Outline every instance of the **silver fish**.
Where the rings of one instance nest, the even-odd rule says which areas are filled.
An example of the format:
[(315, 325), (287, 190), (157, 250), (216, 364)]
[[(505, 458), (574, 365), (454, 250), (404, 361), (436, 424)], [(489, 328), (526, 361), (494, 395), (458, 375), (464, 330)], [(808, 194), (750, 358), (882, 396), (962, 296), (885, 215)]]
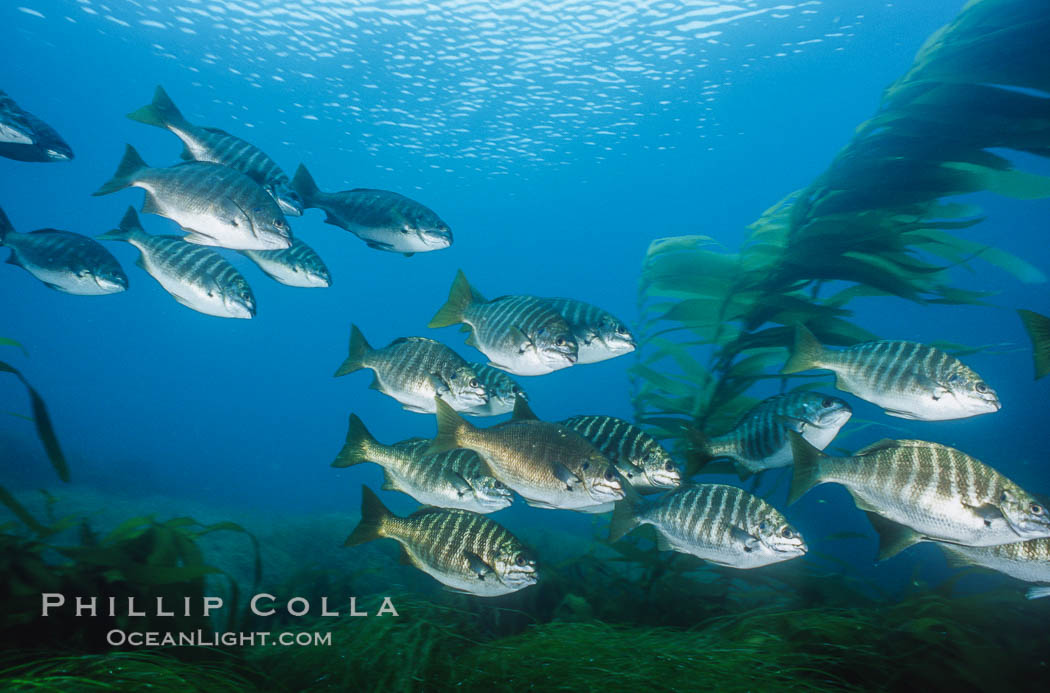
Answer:
[(795, 344), (789, 360), (781, 372), (787, 374), (814, 369), (832, 370), (836, 375), (836, 387), (882, 407), (889, 416), (928, 421), (964, 418), (997, 411), (1002, 407), (996, 393), (977, 374), (954, 357), (934, 347), (920, 343), (903, 341), (876, 341), (859, 344), (840, 350), (827, 349), (820, 344), (809, 330), (799, 324), (796, 329)]
[(765, 399), (746, 413), (732, 430), (722, 435), (709, 438), (696, 437), (694, 453), (697, 466), (708, 460), (721, 457), (729, 458), (736, 465), (741, 477), (767, 470), (791, 465), (793, 457), (787, 431), (795, 431), (818, 449), (823, 450), (828, 446), (852, 415), (852, 410), (844, 400), (812, 391), (798, 391)]
[(181, 156), (184, 160), (214, 162), (242, 172), (262, 187), (278, 204), (283, 213), (294, 216), (301, 216), (303, 212), (302, 199), (291, 189), (289, 178), (272, 159), (257, 147), (220, 129), (197, 126), (187, 121), (161, 86), (157, 86), (152, 103), (127, 115), (132, 120), (169, 130), (183, 142), (184, 148)]
[(608, 312), (596, 306), (578, 300), (565, 298), (550, 298), (546, 300), (559, 312), (569, 325), (578, 344), (578, 363), (583, 364), (599, 362), (629, 353), (635, 350), (636, 344), (634, 337), (624, 323)]
[(490, 360), (490, 365), (517, 375), (540, 375), (573, 365), (578, 359), (578, 346), (569, 326), (561, 315), (544, 299), (528, 296), (505, 296), (489, 301), (472, 289), (463, 272), (458, 271), (450, 292), (449, 299), (427, 326), (434, 328), (466, 323), (471, 332), (466, 344), (481, 350)]
[(960, 567), (972, 565), (988, 568), (1025, 582), (1034, 583), (1048, 583), (1043, 585), (1029, 588), (1026, 594), (1029, 599), (1040, 598), (1050, 596), (1050, 539), (1042, 538), (987, 547), (973, 547), (941, 542), (937, 542), (947, 556), (949, 563)]
[(752, 569), (798, 557), (806, 553), (807, 547), (800, 533), (788, 523), (782, 514), (763, 500), (736, 487), (713, 484), (686, 484), (650, 503), (627, 500), (617, 504), (610, 524), (610, 541), (615, 541), (642, 524), (652, 524), (657, 531), (658, 548), (690, 554), (719, 565), (742, 569)]
[(322, 259), (313, 249), (297, 237), (292, 239), (292, 244), (288, 249), (269, 251), (246, 250), (241, 252), (258, 265), (261, 270), (278, 282), (289, 286), (306, 288), (327, 287), (331, 285), (331, 279), (329, 271)]
[(559, 423), (590, 441), (598, 450), (612, 461), (621, 475), (637, 490), (643, 493), (650, 493), (678, 486), (681, 482), (681, 476), (677, 466), (667, 451), (651, 436), (639, 427), (625, 420), (606, 415), (583, 415), (569, 418)]
[(814, 486), (828, 482), (843, 484), (852, 495), (858, 508), (895, 523), (890, 526), (872, 518), (880, 537), (880, 561), (923, 539), (936, 539), (974, 546), (988, 546), (1050, 536), (1050, 519), (1045, 508), (1028, 493), (989, 466), (955, 449), (934, 443), (912, 440), (883, 440), (860, 450), (852, 457), (830, 457), (821, 453), (792, 431), (790, 436), (794, 459), (794, 474), (788, 500), (791, 504)]
[(10, 96), (0, 89), (0, 156), (20, 161), (35, 162), (70, 161), (74, 156), (71, 148), (52, 127), (36, 116), (22, 109)]
[(305, 166), (299, 165), (291, 184), (303, 201), (305, 207), (322, 209), (326, 214), (325, 222), (344, 229), (360, 237), (371, 248), (410, 255), (449, 247), (452, 242), (452, 231), (432, 210), (409, 198), (394, 192), (363, 188), (331, 193), (321, 191)]
[(423, 413), (435, 413), (435, 396), (447, 401), (455, 408), (465, 410), (487, 403), (488, 394), (474, 371), (465, 360), (448, 347), (436, 341), (420, 337), (401, 338), (380, 349), (372, 349), (357, 326), (352, 324), (348, 357), (334, 375), (338, 377), (365, 368), (372, 369), (376, 375), (371, 387), (399, 401), (406, 410)]
[(392, 538), (400, 543), (404, 560), (453, 590), (478, 596), (491, 597), (515, 592), (538, 582), (536, 562), (527, 548), (505, 528), (483, 515), (464, 510), (424, 507), (402, 519), (390, 512), (370, 489), (362, 487), (361, 522), (345, 542), (345, 546), (353, 546), (381, 538)]
[(487, 464), (496, 478), (524, 498), (529, 505), (536, 507), (580, 510), (593, 513), (606, 504), (624, 498), (623, 482), (609, 461), (584, 438), (560, 425), (537, 420), (521, 399), (516, 406), (514, 419), (489, 428), (477, 428), (463, 419), (445, 402), (437, 400), (438, 433), (429, 449), (430, 454), (458, 448), (465, 448), (476, 451)]
[(141, 212), (168, 217), (190, 233), (183, 240), (195, 244), (225, 247), (236, 250), (277, 250), (290, 247), (292, 235), (288, 224), (276, 203), (256, 182), (237, 170), (212, 162), (188, 162), (168, 168), (152, 168), (146, 165), (134, 148), (128, 145), (114, 177), (92, 195), (106, 195), (132, 186), (143, 188), (146, 193)]
[(471, 366), (489, 395), (487, 403), (483, 405), (470, 408), (463, 412), (475, 416), (496, 416), (512, 412), (518, 397), (528, 402), (528, 396), (522, 387), (517, 383), (504, 371), (482, 363), (470, 362)]
[(404, 492), (423, 504), (439, 507), (456, 508), (482, 513), (490, 513), (509, 506), (513, 501), (511, 491), (493, 476), (487, 466), (474, 451), (458, 449), (431, 455), (425, 454), (431, 443), (425, 439), (415, 439), (392, 445), (383, 445), (374, 438), (356, 415), (351, 414), (345, 444), (334, 462), (332, 467), (347, 467), (371, 461), (384, 469), (384, 489)]
[(189, 244), (175, 236), (153, 236), (143, 230), (135, 210), (129, 207), (118, 228), (101, 235), (98, 239), (125, 241), (137, 247), (141, 253), (137, 265), (154, 277), (161, 286), (181, 304), (201, 313), (218, 317), (250, 319), (256, 314), (256, 304), (251, 288), (241, 274), (217, 252), (207, 247)]
[(5, 213), (0, 208), (0, 246), (11, 248), (11, 253), (6, 262), (24, 269), (50, 288), (66, 293), (80, 295), (101, 295), (122, 292), (128, 287), (128, 279), (116, 258), (95, 240), (86, 236), (67, 231), (52, 229), (42, 229), (27, 233), (15, 232)]

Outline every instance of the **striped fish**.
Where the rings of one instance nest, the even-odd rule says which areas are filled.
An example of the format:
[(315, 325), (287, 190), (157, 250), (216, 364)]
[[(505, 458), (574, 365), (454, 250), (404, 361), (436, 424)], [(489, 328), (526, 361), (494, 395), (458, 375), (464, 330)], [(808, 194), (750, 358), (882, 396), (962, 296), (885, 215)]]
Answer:
[(380, 349), (372, 349), (357, 326), (352, 324), (348, 357), (337, 371), (335, 378), (365, 368), (371, 369), (376, 373), (371, 387), (399, 401), (405, 410), (423, 413), (435, 413), (435, 397), (448, 401), (455, 409), (464, 410), (487, 403), (488, 394), (475, 372), (465, 360), (447, 346), (430, 339), (419, 337), (400, 338)]
[(452, 234), (448, 225), (431, 210), (418, 202), (395, 192), (363, 188), (331, 193), (321, 191), (305, 166), (299, 165), (291, 184), (307, 208), (318, 208), (326, 213), (325, 222), (355, 234), (371, 248), (408, 255), (447, 248), (452, 244)]
[(375, 440), (358, 416), (351, 414), (345, 444), (333, 463), (332, 467), (347, 467), (370, 461), (379, 465), (384, 469), (383, 489), (400, 491), (411, 496), (421, 503), (438, 507), (455, 508), (489, 514), (512, 504), (512, 493), (490, 473), (488, 468), (476, 453), (470, 450), (458, 449), (432, 455), (425, 455), (431, 441), (424, 439), (414, 439), (393, 445), (384, 445)]
[(101, 295), (121, 292), (127, 289), (128, 279), (116, 258), (97, 241), (86, 236), (67, 231), (52, 229), (42, 229), (26, 233), (15, 232), (5, 213), (0, 208), (0, 245), (11, 249), (7, 263), (24, 269), (50, 288), (66, 293), (80, 295)]
[(681, 476), (676, 465), (667, 451), (651, 436), (634, 424), (616, 417), (601, 415), (583, 415), (571, 417), (559, 423), (587, 439), (614, 464), (618, 472), (637, 490), (643, 493), (677, 487), (681, 482)]
[(284, 214), (301, 217), (303, 210), (302, 199), (291, 189), (288, 177), (272, 159), (257, 147), (220, 129), (196, 126), (186, 120), (162, 87), (157, 86), (152, 103), (127, 115), (132, 120), (169, 130), (183, 142), (184, 148), (180, 158), (189, 161), (201, 161), (217, 163), (234, 169), (246, 175), (263, 188), (277, 203)]
[(1029, 336), (1033, 346), (1033, 352), (1036, 380), (1050, 373), (1050, 318), (1035, 312), (1021, 309), (1017, 311)]
[(932, 346), (906, 341), (877, 341), (858, 344), (842, 350), (825, 349), (806, 328), (800, 325), (796, 329), (795, 343), (790, 359), (781, 371), (786, 374), (815, 369), (832, 370), (836, 375), (836, 387), (882, 407), (889, 416), (928, 421), (964, 418), (997, 411), (1002, 408), (997, 395), (976, 373), (955, 358)]
[(324, 262), (314, 250), (299, 238), (293, 238), (291, 247), (282, 250), (266, 251), (245, 250), (241, 252), (259, 266), (262, 271), (280, 283), (290, 286), (307, 288), (316, 287), (328, 287), (331, 283), (330, 273)]
[(141, 254), (136, 263), (157, 280), (159, 284), (181, 304), (199, 312), (217, 317), (250, 319), (256, 314), (256, 304), (251, 288), (241, 274), (217, 252), (209, 248), (186, 243), (179, 237), (150, 235), (143, 230), (135, 210), (129, 207), (118, 228), (101, 235), (98, 239), (126, 241), (138, 248)]
[(52, 127), (36, 116), (23, 109), (8, 95), (0, 89), (0, 156), (20, 161), (31, 162), (69, 161), (74, 158), (72, 149)]
[(368, 487), (362, 487), (361, 521), (345, 542), (345, 546), (354, 546), (380, 538), (392, 538), (402, 546), (402, 558), (452, 590), (485, 597), (493, 597), (518, 591), (537, 582), (536, 562), (527, 548), (505, 528), (483, 515), (464, 510), (423, 507), (403, 519), (391, 513)]
[(512, 412), (518, 397), (528, 402), (528, 396), (521, 386), (512, 379), (506, 372), (482, 363), (470, 362), (471, 367), (475, 370), (479, 380), (489, 394), (489, 398), (486, 404), (468, 409), (465, 413), (476, 416), (495, 416)]
[(724, 456), (733, 461), (742, 476), (757, 473), (767, 469), (789, 466), (792, 462), (792, 451), (786, 432), (793, 429), (819, 450), (825, 449), (852, 415), (852, 410), (844, 400), (812, 391), (798, 391), (765, 399), (745, 414), (733, 429), (726, 434), (706, 439), (697, 437), (695, 454), (700, 462)]
[(573, 365), (578, 359), (578, 346), (569, 326), (559, 313), (550, 306), (547, 300), (530, 296), (504, 296), (487, 302), (471, 287), (461, 269), (457, 274), (446, 303), (429, 323), (428, 327), (435, 328), (465, 323), (472, 332), (466, 343), (480, 350), (490, 359), (490, 365), (517, 375), (540, 375)]
[(141, 187), (146, 192), (141, 212), (168, 217), (190, 233), (183, 240), (195, 244), (225, 247), (236, 250), (279, 250), (291, 246), (291, 230), (280, 209), (270, 196), (250, 178), (235, 169), (211, 162), (188, 162), (168, 168), (152, 168), (146, 165), (134, 148), (128, 145), (114, 177), (92, 195), (96, 196), (109, 194), (130, 187)]
[(475, 450), (491, 470), (493, 475), (535, 507), (567, 509), (595, 512), (605, 504), (625, 497), (623, 483), (614, 468), (605, 457), (584, 438), (560, 425), (537, 420), (522, 400), (517, 401), (514, 419), (489, 428), (476, 428), (464, 420), (445, 402), (437, 400), (438, 432), (428, 452), (432, 454), (458, 448)]
[(825, 483), (839, 483), (848, 489), (860, 509), (876, 516), (871, 519), (880, 535), (880, 561), (921, 540), (934, 539), (974, 546), (988, 546), (1050, 536), (1050, 520), (1045, 509), (1031, 495), (989, 466), (955, 449), (934, 443), (912, 440), (883, 440), (861, 450), (851, 457), (827, 457), (792, 431), (790, 436), (794, 457), (794, 474), (788, 500), (791, 504), (814, 486)]
[(605, 310), (585, 302), (566, 298), (549, 298), (548, 302), (568, 323), (578, 344), (578, 363), (582, 364), (599, 362), (632, 352), (636, 346), (635, 339), (624, 323)]
[(1050, 596), (1050, 539), (1043, 538), (988, 547), (974, 547), (938, 542), (950, 563), (960, 567), (972, 565), (988, 568), (1025, 582), (1049, 584), (1028, 589), (1027, 598), (1032, 599)]
[(610, 525), (610, 540), (614, 542), (640, 525), (651, 524), (657, 531), (657, 542), (659, 550), (672, 550), (693, 555), (718, 565), (743, 569), (756, 568), (798, 557), (806, 553), (807, 547), (800, 533), (788, 523), (782, 514), (763, 500), (736, 487), (714, 484), (685, 484), (649, 504), (626, 501), (617, 503)]

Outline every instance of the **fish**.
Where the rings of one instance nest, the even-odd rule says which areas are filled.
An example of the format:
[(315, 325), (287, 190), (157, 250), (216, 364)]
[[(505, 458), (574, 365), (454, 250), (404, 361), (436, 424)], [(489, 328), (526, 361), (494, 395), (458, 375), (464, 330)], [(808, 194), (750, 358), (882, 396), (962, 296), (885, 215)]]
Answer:
[(805, 554), (808, 548), (802, 536), (778, 510), (761, 499), (739, 488), (718, 484), (685, 484), (651, 502), (628, 499), (616, 504), (610, 524), (610, 542), (615, 542), (638, 526), (651, 523), (657, 531), (657, 546), (659, 550), (670, 550), (693, 555), (717, 565), (741, 569), (752, 569), (796, 558)]
[(1050, 373), (1050, 318), (1032, 311), (1020, 309), (1018, 313), (1033, 345), (1033, 351), (1035, 374), (1035, 379), (1039, 379)]
[(361, 521), (343, 544), (349, 547), (382, 538), (395, 539), (401, 546), (401, 560), (426, 573), (453, 591), (484, 597), (494, 597), (518, 591), (536, 583), (538, 579), (537, 563), (531, 551), (518, 539), (503, 527), (484, 515), (460, 509), (424, 507), (403, 518), (391, 513), (372, 490), (362, 486)]
[(416, 253), (440, 250), (449, 247), (453, 241), (451, 229), (437, 214), (417, 201), (391, 191), (360, 188), (331, 193), (321, 191), (305, 166), (300, 164), (290, 184), (301, 198), (305, 207), (321, 209), (326, 213), (325, 223), (339, 227), (356, 235), (373, 249), (399, 253), (410, 256)]
[(825, 449), (852, 415), (852, 408), (842, 399), (811, 391), (799, 391), (766, 398), (742, 417), (733, 429), (722, 435), (707, 438), (699, 434), (693, 436), (694, 447), (687, 477), (696, 473), (706, 461), (723, 457), (731, 460), (742, 478), (769, 469), (791, 466), (793, 458), (787, 431), (791, 430), (800, 434), (819, 450)]
[(791, 505), (814, 486), (825, 483), (839, 483), (847, 488), (859, 509), (895, 523), (891, 525), (872, 518), (880, 539), (879, 560), (883, 560), (924, 539), (933, 539), (974, 546), (989, 546), (1050, 536), (1050, 519), (1045, 508), (1030, 494), (991, 467), (954, 448), (926, 441), (885, 439), (866, 447), (849, 457), (832, 457), (823, 454), (794, 432), (789, 433), (794, 459), (794, 471), (788, 501)]
[(38, 162), (71, 161), (74, 157), (72, 149), (58, 133), (55, 129), (39, 118), (21, 108), (8, 94), (0, 89), (0, 156), (24, 162)]
[(128, 278), (118, 261), (111, 253), (94, 239), (74, 232), (47, 228), (25, 233), (16, 232), (4, 211), (0, 208), (0, 245), (11, 249), (7, 263), (24, 269), (50, 288), (61, 292), (78, 295), (106, 295), (125, 291), (128, 286)]
[(278, 206), (268, 194), (251, 179), (237, 170), (213, 162), (187, 162), (167, 168), (150, 168), (131, 145), (127, 145), (124, 155), (113, 178), (92, 194), (98, 196), (113, 193), (128, 187), (141, 187), (146, 192), (141, 212), (168, 217), (190, 233), (183, 240), (195, 244), (224, 247), (235, 250), (278, 250), (290, 247), (292, 236), (290, 228)]
[(836, 376), (836, 387), (881, 407), (889, 416), (926, 421), (958, 419), (999, 411), (1001, 404), (995, 391), (972, 370), (954, 357), (934, 347), (916, 342), (883, 340), (862, 343), (841, 350), (825, 349), (807, 328), (798, 324), (791, 356), (781, 372), (787, 374), (816, 369), (832, 370)]
[(371, 369), (376, 373), (371, 387), (397, 400), (408, 411), (423, 413), (435, 413), (435, 396), (448, 402), (457, 409), (465, 410), (486, 404), (488, 393), (469, 364), (453, 350), (437, 341), (421, 337), (406, 337), (397, 339), (381, 349), (372, 349), (358, 326), (352, 325), (348, 357), (336, 372), (335, 378), (366, 368)]
[(130, 243), (141, 252), (136, 264), (149, 274), (179, 303), (200, 313), (223, 318), (251, 319), (256, 313), (256, 302), (250, 286), (241, 274), (224, 258), (211, 248), (187, 243), (179, 236), (155, 236), (145, 232), (134, 209), (129, 207), (117, 228), (98, 236), (100, 240), (122, 241)]
[(255, 145), (220, 129), (195, 125), (186, 120), (162, 86), (157, 86), (151, 103), (126, 115), (131, 120), (168, 130), (179, 138), (184, 146), (181, 156), (182, 160), (212, 162), (232, 168), (248, 176), (272, 197), (284, 214), (294, 216), (302, 216), (303, 204), (299, 196), (290, 186), (290, 179), (273, 160)]
[(466, 342), (488, 356), (490, 365), (517, 375), (541, 375), (574, 365), (578, 359), (578, 345), (566, 320), (543, 299), (531, 296), (504, 296), (488, 302), (471, 287), (463, 272), (459, 270), (451, 288), (448, 300), (429, 323), (429, 327), (436, 328), (465, 323), (471, 333)]
[(487, 428), (478, 428), (467, 422), (442, 400), (436, 402), (438, 432), (427, 452), (432, 454), (462, 447), (476, 451), (497, 479), (519, 495), (531, 506), (552, 509), (570, 509), (588, 512), (624, 497), (625, 492), (622, 480), (609, 460), (583, 437), (558, 424), (539, 421), (524, 402), (518, 399), (512, 420)]
[(298, 237), (293, 237), (291, 246), (287, 249), (270, 251), (246, 250), (240, 252), (254, 262), (262, 271), (281, 284), (295, 287), (310, 288), (322, 288), (331, 286), (331, 278), (328, 268), (318, 254)]
[(567, 298), (548, 298), (548, 303), (567, 321), (578, 344), (578, 364), (594, 363), (617, 357), (634, 351), (636, 347), (635, 338), (624, 323), (605, 310), (585, 302)]
[(957, 567), (978, 566), (990, 569), (1025, 582), (1046, 584), (1029, 588), (1026, 593), (1028, 600), (1050, 596), (1050, 539), (1041, 538), (987, 547), (973, 547), (941, 542), (936, 543), (944, 552), (949, 563)]
[(383, 489), (400, 491), (411, 496), (423, 504), (439, 507), (456, 508), (481, 513), (491, 513), (511, 505), (513, 499), (511, 491), (491, 474), (487, 466), (473, 450), (457, 449), (432, 455), (425, 454), (431, 443), (426, 439), (415, 439), (392, 445), (383, 445), (372, 436), (358, 416), (351, 414), (345, 444), (332, 465), (341, 468), (371, 461), (384, 469)]
[(528, 397), (524, 389), (505, 372), (489, 365), (477, 362), (469, 363), (488, 393), (488, 401), (483, 405), (473, 407), (463, 412), (475, 416), (494, 416), (511, 413), (518, 398), (528, 401)]
[(605, 415), (581, 415), (562, 420), (560, 424), (584, 437), (614, 464), (618, 472), (640, 493), (651, 493), (677, 487), (681, 482), (681, 476), (677, 466), (667, 451), (651, 436), (639, 427), (625, 420)]

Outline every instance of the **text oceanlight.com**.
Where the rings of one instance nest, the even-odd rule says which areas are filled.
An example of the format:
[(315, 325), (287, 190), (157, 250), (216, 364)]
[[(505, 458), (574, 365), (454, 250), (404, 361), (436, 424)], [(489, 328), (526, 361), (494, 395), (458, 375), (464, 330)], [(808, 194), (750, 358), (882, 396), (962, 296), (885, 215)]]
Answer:
[(108, 632), (106, 638), (108, 644), (113, 647), (169, 647), (173, 646), (236, 647), (250, 647), (271, 645), (293, 647), (332, 646), (331, 632), (293, 632), (289, 631), (276, 633), (266, 632), (212, 632), (200, 630), (188, 632), (140, 632), (115, 629)]

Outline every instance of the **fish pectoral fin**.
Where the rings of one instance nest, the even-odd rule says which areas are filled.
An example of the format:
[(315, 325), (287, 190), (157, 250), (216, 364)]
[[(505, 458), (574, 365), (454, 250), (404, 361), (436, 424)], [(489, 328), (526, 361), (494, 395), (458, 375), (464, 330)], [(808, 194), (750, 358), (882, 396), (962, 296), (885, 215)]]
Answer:
[(583, 480), (562, 463), (555, 463), (551, 466), (555, 477), (566, 485), (567, 490), (572, 491), (574, 483), (582, 484)]
[(999, 519), (1004, 519), (1004, 515), (999, 507), (990, 503), (986, 503), (979, 506), (972, 506), (964, 503), (963, 506), (972, 512), (985, 523), (986, 526), (990, 526), (993, 521)]
[(442, 397), (450, 393), (451, 390), (445, 381), (441, 377), (438, 373), (432, 373), (428, 375), (428, 380), (435, 392), (436, 396)]
[(759, 542), (758, 538), (748, 532), (744, 529), (737, 526), (731, 526), (729, 531), (731, 539), (743, 545), (744, 551), (748, 553), (752, 552)]
[(531, 507), (556, 510), (561, 509), (554, 505), (552, 505), (544, 501), (535, 500), (522, 497), (526, 504)]
[(473, 493), (473, 488), (465, 478), (461, 474), (453, 472), (451, 476), (451, 481), (454, 487), (461, 498), (466, 495)]
[(596, 505), (577, 508), (574, 509), (579, 512), (587, 514), (600, 514), (613, 511), (616, 503), (609, 502)]
[(522, 330), (515, 326), (511, 326), (508, 331), (509, 333), (518, 345), (519, 354), (523, 354), (530, 349), (534, 348), (535, 346), (533, 342)]
[(805, 429), (807, 426), (807, 422), (798, 418), (778, 414), (773, 417), (775, 421), (788, 430), (793, 430), (801, 434), (804, 433)]
[(919, 417), (911, 413), (899, 410), (884, 409), (884, 413), (889, 416), (911, 420), (919, 420)]
[(481, 557), (474, 553), (467, 551), (463, 551), (471, 571), (477, 576), (479, 580), (484, 580), (488, 575), (496, 573)]
[(194, 231), (188, 229), (189, 233), (181, 239), (186, 242), (207, 246), (217, 246), (220, 244), (213, 237)]
[(391, 244), (381, 242), (372, 240), (365, 241), (367, 246), (374, 249), (386, 251), (393, 251), (393, 245)]
[(403, 404), (402, 407), (405, 411), (416, 413), (429, 414), (435, 413), (431, 410), (428, 410), (413, 404)]

